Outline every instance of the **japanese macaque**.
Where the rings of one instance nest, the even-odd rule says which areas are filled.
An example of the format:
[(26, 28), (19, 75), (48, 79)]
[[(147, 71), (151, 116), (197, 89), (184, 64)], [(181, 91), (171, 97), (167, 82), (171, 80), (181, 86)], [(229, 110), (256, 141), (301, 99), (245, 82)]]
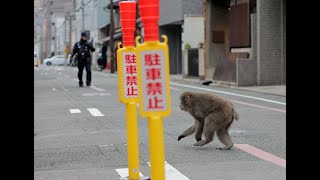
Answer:
[[(234, 119), (239, 120), (239, 115), (235, 110), (232, 103), (228, 100), (218, 96), (210, 94), (190, 92), (183, 92), (180, 96), (180, 109), (189, 113), (194, 119), (194, 124), (188, 128), (178, 137), (178, 141), (185, 137), (189, 136), (195, 132), (195, 138), (197, 142), (193, 145), (198, 146), (202, 146), (209, 143), (213, 140), (214, 134), (216, 133), (220, 142), (226, 146), (217, 148), (219, 149), (230, 149), (234, 144), (228, 132), (229, 129)], [(204, 133), (205, 140), (202, 140), (202, 133)]]

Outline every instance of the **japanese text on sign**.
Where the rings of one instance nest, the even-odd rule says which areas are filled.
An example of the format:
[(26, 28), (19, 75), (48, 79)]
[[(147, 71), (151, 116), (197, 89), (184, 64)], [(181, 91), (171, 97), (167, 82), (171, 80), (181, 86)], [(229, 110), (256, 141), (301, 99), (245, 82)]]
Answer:
[(129, 52), (121, 54), (123, 55), (122, 59), (123, 65), (123, 70), (124, 94), (125, 92), (124, 96), (128, 98), (134, 98), (138, 97), (137, 74), (137, 66), (136, 57), (135, 53)]
[(162, 111), (167, 109), (166, 88), (166, 76), (164, 56), (164, 51), (160, 50), (155, 50), (151, 51), (141, 51), (141, 64), (142, 82), (141, 87), (142, 85), (143, 99), (143, 107), (144, 111)]

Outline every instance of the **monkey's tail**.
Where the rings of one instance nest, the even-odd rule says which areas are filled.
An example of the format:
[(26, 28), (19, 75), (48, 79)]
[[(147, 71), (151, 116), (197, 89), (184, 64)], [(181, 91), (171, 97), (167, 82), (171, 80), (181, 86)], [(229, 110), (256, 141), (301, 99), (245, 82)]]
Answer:
[(239, 115), (235, 110), (234, 108), (233, 111), (233, 118), (237, 120), (239, 120)]

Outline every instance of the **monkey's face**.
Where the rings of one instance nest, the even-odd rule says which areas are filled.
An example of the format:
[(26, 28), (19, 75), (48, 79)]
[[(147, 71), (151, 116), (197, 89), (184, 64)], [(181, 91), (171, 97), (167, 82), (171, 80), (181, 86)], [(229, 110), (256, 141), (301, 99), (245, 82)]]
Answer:
[(180, 109), (184, 111), (188, 111), (189, 107), (191, 103), (190, 101), (191, 95), (189, 92), (185, 92), (181, 94), (180, 99)]
[(180, 101), (180, 105), (179, 105), (181, 110), (186, 111), (186, 110)]

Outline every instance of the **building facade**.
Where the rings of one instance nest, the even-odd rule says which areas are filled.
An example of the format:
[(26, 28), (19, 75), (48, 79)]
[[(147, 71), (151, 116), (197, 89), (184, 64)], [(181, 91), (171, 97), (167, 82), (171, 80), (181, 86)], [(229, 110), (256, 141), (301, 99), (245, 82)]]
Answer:
[(205, 73), (205, 79), (230, 83), (239, 86), (249, 86), (256, 85), (260, 86), (267, 85), (281, 85), (286, 84), (286, 0), (204, 0), (205, 34), (205, 61), (204, 65)]

